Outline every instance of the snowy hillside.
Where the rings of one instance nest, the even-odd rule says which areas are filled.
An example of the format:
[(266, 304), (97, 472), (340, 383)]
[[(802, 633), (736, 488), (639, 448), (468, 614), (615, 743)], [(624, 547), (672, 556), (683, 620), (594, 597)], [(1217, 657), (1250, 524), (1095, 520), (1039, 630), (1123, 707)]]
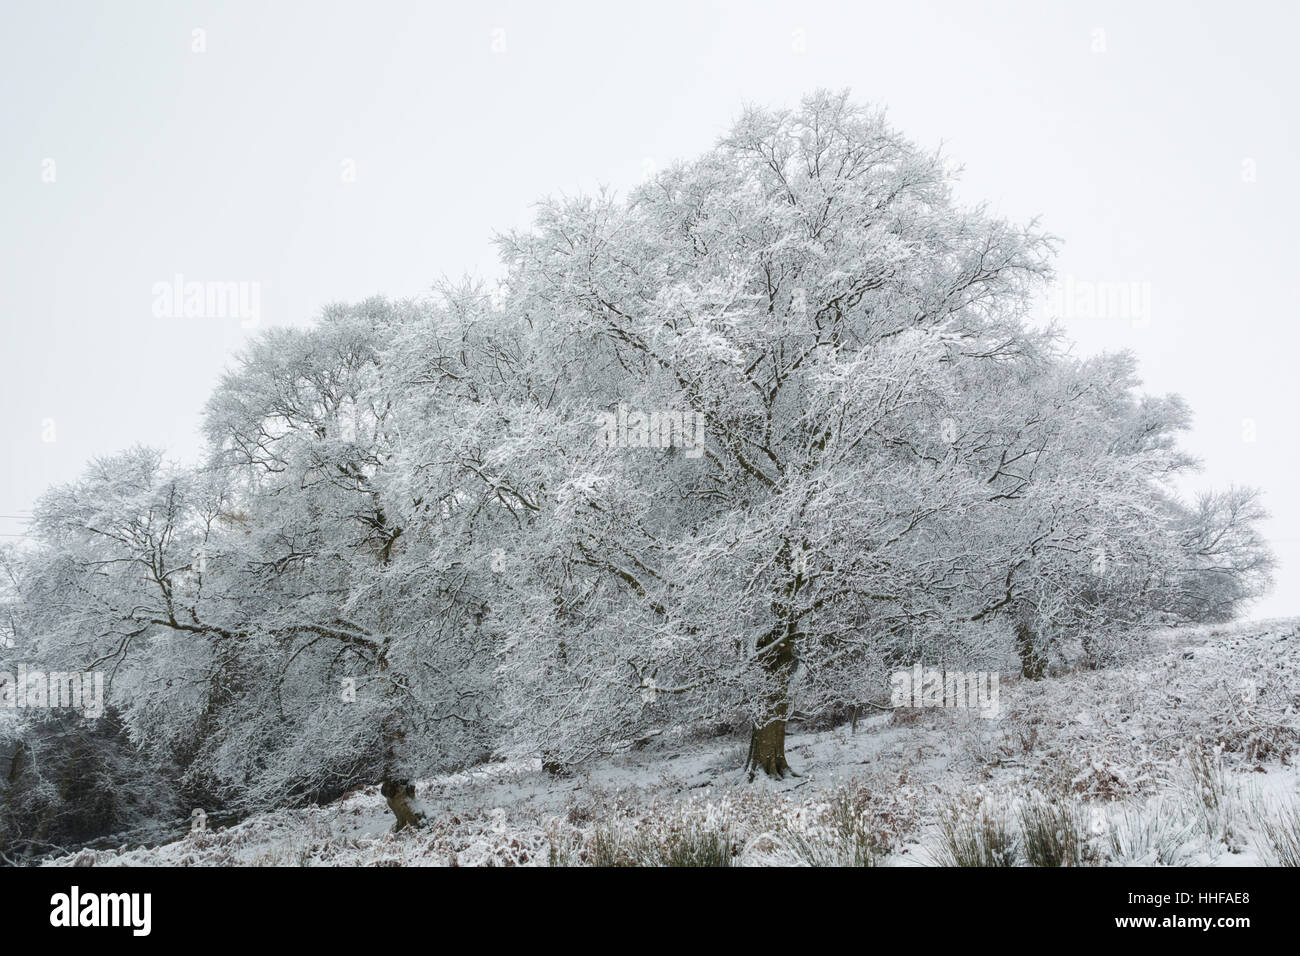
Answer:
[(1284, 620), (1224, 627), (1181, 628), (1153, 635), (1147, 654), (1126, 665), (1038, 680), (1002, 679), (1000, 716), (987, 720), (968, 710), (900, 709), (817, 733), (791, 733), (787, 748), (797, 778), (751, 780), (742, 772), (747, 738), (665, 740), (557, 779), (535, 766), (488, 764), (467, 773), (419, 782), (417, 790), (430, 822), (422, 829), (391, 833), (393, 819), (376, 787), (359, 790), (331, 805), (261, 815), (152, 849), (110, 852), (88, 850), (47, 862), (66, 865), (393, 865), (725, 864), (924, 865), (962, 863), (1076, 863), (1086, 865), (1267, 865), (1300, 862), (1300, 620)]

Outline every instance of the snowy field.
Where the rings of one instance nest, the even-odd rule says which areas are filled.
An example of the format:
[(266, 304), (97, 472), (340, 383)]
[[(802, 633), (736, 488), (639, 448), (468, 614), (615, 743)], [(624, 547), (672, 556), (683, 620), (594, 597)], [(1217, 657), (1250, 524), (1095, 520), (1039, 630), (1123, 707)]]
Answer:
[(258, 815), (228, 828), (214, 828), (153, 849), (86, 851), (45, 862), (56, 865), (314, 866), (649, 865), (1105, 865), (1250, 866), (1300, 863), (1300, 619), (1214, 627), (1184, 628), (1153, 634), (1146, 653), (1128, 664), (1030, 682), (1003, 676), (1000, 717), (984, 719), (968, 711), (922, 709), (887, 712), (817, 733), (792, 733), (787, 747), (797, 778), (748, 780), (743, 739), (665, 739), (558, 779), (531, 765), (487, 764), (466, 773), (419, 782), (418, 793), (430, 821), (423, 829), (391, 833), (393, 819), (376, 787), (361, 789), (330, 805)]

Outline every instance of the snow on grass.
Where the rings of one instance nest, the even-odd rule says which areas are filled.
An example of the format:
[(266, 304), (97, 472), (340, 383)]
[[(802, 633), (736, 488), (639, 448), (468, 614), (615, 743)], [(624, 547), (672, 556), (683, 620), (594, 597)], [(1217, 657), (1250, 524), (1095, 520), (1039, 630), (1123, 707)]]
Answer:
[(152, 849), (83, 852), (47, 862), (65, 865), (222, 865), (473, 866), (496, 865), (1297, 865), (1300, 853), (1300, 621), (1169, 630), (1152, 636), (1147, 654), (1122, 666), (1035, 681), (1003, 678), (1001, 715), (995, 720), (956, 710), (900, 710), (820, 733), (789, 733), (788, 756), (799, 777), (750, 782), (742, 770), (744, 740), (693, 742), (688, 735), (598, 763), (567, 779), (543, 774), (539, 762), (504, 762), (421, 782), (417, 795), (430, 814), (426, 827), (393, 835), (392, 818), (376, 788), (364, 788), (328, 806), (270, 812)]

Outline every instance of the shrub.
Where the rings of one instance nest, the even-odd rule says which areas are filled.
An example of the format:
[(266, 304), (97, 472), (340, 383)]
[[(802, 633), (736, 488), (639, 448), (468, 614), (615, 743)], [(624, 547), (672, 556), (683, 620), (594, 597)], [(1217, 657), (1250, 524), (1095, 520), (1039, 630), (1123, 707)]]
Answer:
[(1050, 800), (1035, 795), (1023, 802), (1018, 813), (1024, 857), (1029, 865), (1043, 867), (1080, 866), (1083, 861), (1083, 849), (1086, 843), (1086, 830), (1081, 807), (1074, 802), (1062, 799)]
[(592, 831), (585, 859), (590, 865), (600, 867), (729, 867), (733, 860), (733, 843), (730, 833), (724, 828), (711, 827), (698, 820), (686, 819), (671, 822), (661, 830), (642, 829), (631, 835), (614, 826), (600, 825)]
[(976, 806), (960, 804), (945, 809), (941, 814), (941, 843), (936, 859), (940, 865), (966, 867), (1006, 867), (1015, 865), (1017, 854), (1014, 838), (1004, 809), (986, 801)]
[(1263, 815), (1260, 822), (1264, 835), (1261, 848), (1281, 866), (1290, 867), (1300, 867), (1300, 803), (1293, 803), (1279, 811), (1276, 815)]

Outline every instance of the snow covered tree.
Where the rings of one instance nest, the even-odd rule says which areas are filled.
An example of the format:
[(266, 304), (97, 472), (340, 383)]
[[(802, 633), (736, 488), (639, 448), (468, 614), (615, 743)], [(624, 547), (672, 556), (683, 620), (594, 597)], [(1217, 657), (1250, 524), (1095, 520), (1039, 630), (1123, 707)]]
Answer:
[(679, 411), (702, 418), (705, 438), (698, 457), (598, 447), (563, 490), (564, 560), (584, 571), (578, 591), (619, 597), (602, 627), (582, 615), (558, 642), (541, 638), (557, 622), (538, 623), (535, 642), (583, 691), (630, 715), (641, 700), (693, 693), (705, 713), (742, 707), (753, 724), (749, 766), (778, 776), (788, 770), (782, 742), (796, 696), (814, 710), (847, 693), (887, 637), (939, 627), (965, 613), (973, 595), (941, 587), (963, 563), (976, 561), (979, 542), (963, 529), (964, 516), (1020, 484), (1014, 471), (982, 466), (1024, 453), (1014, 432), (959, 436), (954, 423), (973, 367), (1029, 362), (1046, 344), (1021, 323), (1031, 284), (1046, 275), (1047, 237), (954, 205), (942, 158), (916, 150), (876, 113), (853, 106), (845, 95), (818, 94), (794, 112), (750, 111), (712, 154), (662, 174), (622, 204), (604, 196), (544, 204), (534, 231), (505, 238), (512, 306), (576, 356), (590, 419), (623, 406), (647, 413)]
[(785, 776), (787, 722), (876, 700), (892, 671), (940, 655), (962, 628), (1007, 628), (1029, 678), (1074, 640), (1099, 665), (1098, 636), (1167, 619), (1221, 620), (1266, 589), (1273, 559), (1257, 528), (1264, 515), (1256, 491), (1232, 489), (1183, 503), (1173, 481), (1196, 464), (1176, 446), (1190, 413), (1177, 397), (1143, 397), (1131, 355), (1071, 358), (1055, 330), (1029, 322), (1033, 290), (1049, 273), (1051, 238), (954, 201), (948, 166), (843, 94), (816, 93), (794, 111), (749, 110), (713, 151), (660, 174), (622, 201), (604, 194), (543, 202), (533, 228), (500, 238), (507, 279), (491, 296), (481, 285), (440, 286), (426, 299), (331, 306), (311, 328), (269, 328), (241, 354), (204, 409), (210, 455), (199, 469), (178, 468), (142, 447), (92, 462), (82, 480), (52, 489), (37, 506), (32, 551), (0, 560), (0, 637), (17, 638), (47, 661), (110, 673), (114, 746), (141, 759), (160, 783), (152, 805), (170, 807), (170, 790), (246, 810), (329, 798), (367, 781), (378, 783), (400, 828), (422, 823), (413, 780), (499, 754), (538, 756), (551, 771), (694, 724), (747, 726), (749, 773)]
[(1229, 620), (1270, 588), (1276, 559), (1258, 527), (1268, 516), (1257, 489), (1232, 487), (1225, 490), (1200, 494), (1192, 506), (1186, 507), (1175, 522), (1175, 528), (1180, 533), (1184, 565), (1178, 578), (1174, 608), (1183, 620), (1217, 622)]
[[(309, 793), (374, 772), (400, 826), (419, 824), (422, 812), (414, 803), (413, 775), (481, 759), (490, 749), (491, 650), (482, 628), (483, 582), (468, 586), (457, 536), (444, 520), (457, 489), (409, 481), (408, 453), (431, 434), (452, 442), (466, 437), (454, 420), (415, 420), (410, 411), (445, 401), (434, 379), (421, 379), (391, 351), (393, 345), (444, 319), (434, 303), (392, 303), (376, 299), (348, 308), (331, 308), (313, 330), (272, 330), (255, 344), (209, 402), (206, 428), (213, 447), (212, 469), (235, 476), (234, 503), (243, 532), (225, 539), (240, 568), (242, 594), (259, 610), (244, 630), (259, 637), (275, 680), (259, 682), (225, 754), (235, 763), (267, 746), (249, 735), (258, 726), (282, 755), (261, 788), (268, 800), (275, 788)], [(286, 736), (281, 726), (288, 714), (294, 732)]]

